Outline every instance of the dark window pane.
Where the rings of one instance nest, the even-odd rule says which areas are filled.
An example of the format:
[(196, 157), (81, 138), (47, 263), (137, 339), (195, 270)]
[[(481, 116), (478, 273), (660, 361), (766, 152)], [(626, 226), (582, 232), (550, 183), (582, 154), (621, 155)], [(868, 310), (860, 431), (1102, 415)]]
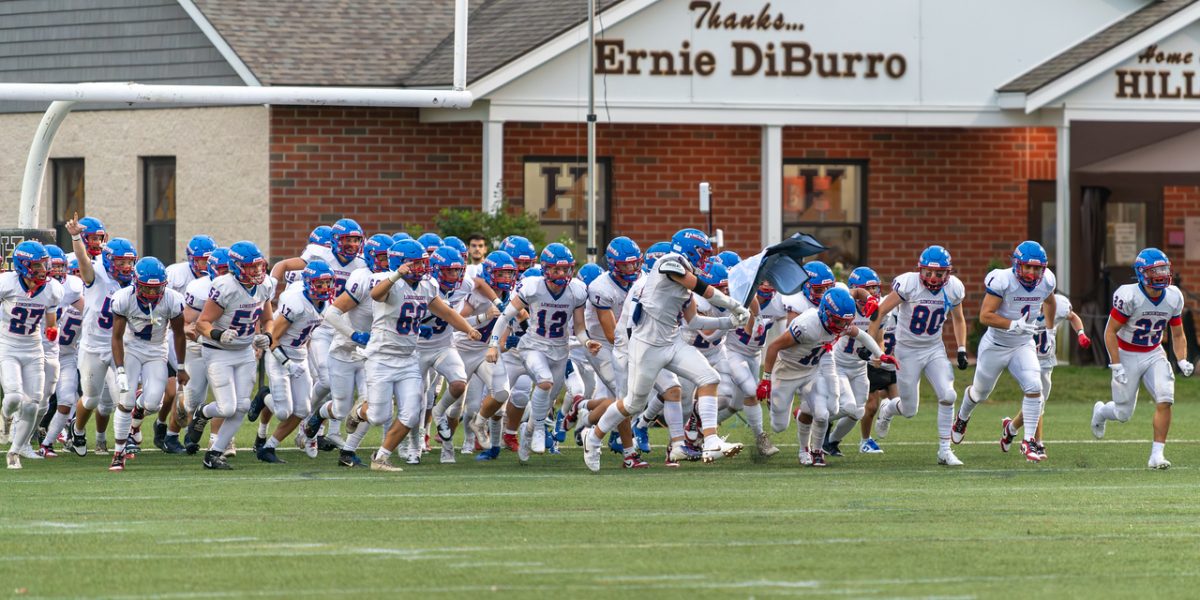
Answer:
[(847, 269), (861, 265), (867, 260), (865, 230), (867, 168), (865, 161), (830, 162), (797, 160), (785, 161), (783, 186), (782, 227), (784, 237), (796, 232), (810, 233), (832, 250), (818, 258), (831, 266), (840, 263)]
[(143, 192), (144, 204), (143, 225), (143, 255), (155, 256), (167, 264), (175, 262), (175, 210), (176, 206), (175, 183), (175, 159), (171, 157), (143, 158)]
[(57, 232), (57, 245), (69, 250), (71, 243), (68, 235), (63, 224), (77, 214), (81, 217), (86, 216), (85, 203), (85, 171), (83, 159), (52, 159), (53, 188), (54, 225)]
[[(527, 158), (524, 165), (524, 211), (540, 219), (548, 243), (564, 237), (571, 238), (575, 243), (572, 249), (579, 264), (584, 263), (586, 252), (588, 211), (587, 206), (588, 178), (586, 159)], [(597, 246), (602, 249), (608, 241), (607, 217), (610, 200), (609, 180), (610, 159), (597, 160), (596, 202)]]

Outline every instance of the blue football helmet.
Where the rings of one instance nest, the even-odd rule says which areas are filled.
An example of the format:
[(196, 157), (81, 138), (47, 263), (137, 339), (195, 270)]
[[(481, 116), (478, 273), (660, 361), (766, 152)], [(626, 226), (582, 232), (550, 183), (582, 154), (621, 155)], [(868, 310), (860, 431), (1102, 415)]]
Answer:
[(13, 250), (11, 263), (19, 276), (32, 283), (31, 287), (39, 287), (45, 283), (49, 277), (50, 261), (49, 254), (44, 245), (35, 240), (27, 240), (18, 244)]
[(723, 293), (727, 293), (728, 287), (728, 272), (724, 265), (715, 261), (710, 261), (703, 270), (699, 271), (699, 276), (702, 281), (711, 287), (715, 287)]
[(215, 279), (220, 276), (228, 273), (230, 264), (229, 248), (217, 247), (210, 255), (207, 264), (207, 272), (210, 279)]
[(526, 238), (522, 236), (513, 235), (508, 237), (501, 242), (500, 249), (508, 254), (512, 258), (518, 269), (518, 274), (523, 274), (523, 272), (533, 266), (538, 257), (534, 245)]
[(313, 229), (308, 239), (308, 243), (311, 245), (319, 245), (328, 248), (332, 248), (332, 227), (325, 225), (320, 225)]
[(104, 224), (98, 219), (94, 217), (84, 217), (78, 220), (78, 224), (84, 229), (81, 233), (82, 240), (87, 250), (87, 254), (93, 259), (102, 254), (103, 247), (108, 237)]
[(386, 234), (375, 234), (366, 240), (363, 247), (363, 254), (369, 268), (375, 273), (379, 273), (388, 271), (388, 250), (395, 243), (392, 237)]
[(808, 278), (803, 285), (803, 291), (808, 299), (814, 306), (819, 304), (825, 293), (835, 285), (836, 281), (830, 268), (824, 263), (820, 261), (811, 261), (804, 264), (803, 268)]
[(44, 246), (48, 254), (49, 266), (49, 276), (61, 282), (65, 281), (67, 273), (67, 262), (66, 255), (62, 249), (56, 245), (48, 244)]
[(392, 235), (393, 243), (404, 240), (410, 240), (415, 239), (411, 235), (405, 232), (397, 232)]
[(821, 322), (828, 332), (839, 335), (852, 326), (857, 312), (857, 305), (847, 290), (839, 288), (833, 288), (824, 294), (818, 307), (818, 314)]
[(206, 262), (208, 257), (217, 246), (212, 237), (204, 234), (200, 234), (191, 238), (186, 247), (186, 255), (189, 262), (193, 274), (197, 276), (206, 272)]
[(561, 243), (550, 243), (540, 253), (540, 263), (546, 280), (560, 286), (567, 286), (574, 276), (574, 270), (576, 263), (572, 251)]
[(860, 288), (865, 289), (873, 296), (878, 298), (881, 294), (881, 281), (877, 273), (869, 267), (863, 267), (855, 268), (851, 273), (848, 279), (848, 286), (853, 289)]
[(518, 277), (516, 264), (506, 252), (500, 251), (493, 251), (487, 255), (483, 263), (482, 274), (484, 281), (495, 290), (504, 291), (511, 290)]
[(520, 278), (523, 279), (531, 277), (543, 277), (543, 271), (541, 267), (537, 265), (534, 265), (527, 269), (522, 273), (520, 274)]
[(1172, 285), (1173, 279), (1171, 264), (1166, 254), (1157, 248), (1147, 248), (1138, 253), (1133, 266), (1139, 284), (1147, 288), (1162, 290)]
[(251, 286), (262, 284), (266, 277), (266, 261), (255, 243), (248, 241), (240, 241), (231, 245), (228, 250), (229, 258), (229, 271), (242, 285)]
[(166, 268), (158, 258), (147, 256), (138, 260), (134, 266), (134, 283), (137, 300), (141, 303), (153, 306), (162, 298), (168, 282)]
[(360, 255), (365, 236), (365, 232), (357, 222), (348, 218), (341, 218), (332, 227), (332, 249), (342, 260), (349, 261)]
[[(1026, 287), (1031, 288), (1041, 283), (1048, 264), (1048, 256), (1042, 245), (1035, 241), (1024, 241), (1017, 246), (1012, 255), (1012, 265), (1013, 271), (1019, 281)], [(1024, 267), (1034, 267), (1028, 271)]]
[(643, 268), (644, 272), (649, 272), (653, 267), (658, 258), (666, 254), (671, 252), (671, 244), (668, 242), (656, 242), (649, 247), (645, 253)]
[(468, 249), (466, 244), (457, 236), (448, 236), (442, 239), (442, 245), (453, 248), (460, 253), (464, 261), (466, 261), (468, 256)]
[(311, 260), (304, 268), (301, 275), (305, 292), (311, 300), (318, 302), (325, 302), (333, 299), (336, 291), (332, 267), (322, 260)]
[(943, 247), (938, 245), (933, 245), (924, 250), (919, 257), (918, 272), (923, 285), (932, 292), (939, 292), (949, 280), (952, 269), (952, 261), (950, 253)]
[(586, 285), (590, 285), (590, 283), (603, 274), (603, 270), (599, 265), (592, 263), (588, 263), (579, 268), (576, 274), (579, 279)]
[(431, 232), (427, 232), (418, 237), (417, 240), (425, 248), (427, 253), (432, 257), (432, 255), (437, 249), (443, 245), (442, 238), (436, 234)]
[(106, 244), (102, 253), (102, 261), (105, 269), (109, 276), (122, 285), (130, 283), (133, 278), (133, 268), (138, 256), (137, 250), (130, 241), (124, 238), (113, 238)]
[(429, 257), (431, 275), (436, 279), (443, 290), (447, 291), (455, 289), (461, 284), (466, 266), (464, 258), (455, 248), (447, 246), (441, 246)]
[(724, 250), (709, 260), (719, 261), (727, 270), (731, 269), (739, 263), (741, 262), (741, 258), (736, 252), (729, 250)]
[(605, 256), (611, 275), (619, 282), (627, 285), (637, 280), (641, 272), (643, 264), (643, 255), (638, 245), (632, 240), (625, 236), (619, 236), (610, 241), (605, 252)]
[(411, 284), (418, 282), (429, 272), (429, 256), (422, 244), (415, 240), (408, 239), (396, 242), (388, 249), (389, 270), (396, 271), (403, 265), (408, 265), (408, 271), (401, 277)]
[(74, 252), (67, 254), (67, 266), (66, 264), (67, 274), (79, 276), (79, 263), (77, 258)]
[(691, 228), (685, 228), (672, 235), (671, 244), (672, 251), (683, 255), (692, 265), (696, 270), (703, 270), (709, 257), (713, 254), (711, 243), (707, 234), (697, 229)]

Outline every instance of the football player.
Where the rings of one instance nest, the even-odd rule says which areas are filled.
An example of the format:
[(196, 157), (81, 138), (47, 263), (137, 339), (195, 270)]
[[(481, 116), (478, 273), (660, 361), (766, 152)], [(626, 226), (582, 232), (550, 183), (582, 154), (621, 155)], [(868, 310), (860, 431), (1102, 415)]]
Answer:
[[(64, 289), (63, 298), (55, 312), (58, 328), (57, 340), (51, 340), (44, 335), (43, 346), (47, 359), (45, 390), (55, 395), (56, 407), (47, 424), (45, 433), (37, 453), (44, 457), (56, 457), (53, 445), (67, 423), (77, 398), (78, 374), (76, 370), (76, 350), (80, 341), (84, 286), (78, 276), (70, 273), (73, 262), (75, 271), (79, 270), (74, 256), (68, 258), (57, 245), (46, 246), (50, 262), (50, 276), (60, 282)], [(56, 364), (52, 371), (50, 364), (52, 360)]]
[(199, 450), (199, 444), (195, 443), (186, 447), (179, 442), (179, 434), (187, 419), (207, 398), (209, 387), (207, 366), (200, 341), (196, 332), (196, 323), (210, 294), (213, 281), (227, 273), (229, 268), (229, 253), (227, 248), (215, 248), (206, 262), (207, 276), (193, 280), (185, 289), (184, 298), (184, 312), (185, 334), (187, 341), (185, 349), (188, 383), (184, 387), (184, 405), (182, 411), (176, 408), (174, 417), (169, 421), (163, 451), (172, 454), (193, 454)]
[(972, 384), (966, 388), (951, 434), (953, 443), (962, 443), (973, 410), (990, 396), (1001, 373), (1006, 369), (1013, 375), (1024, 393), (1022, 412), (1027, 422), (1021, 450), (1029, 462), (1039, 462), (1046, 456), (1035, 438), (1044, 403), (1040, 371), (1033, 336), (1039, 332), (1038, 318), (1044, 318), (1047, 329), (1054, 329), (1056, 277), (1048, 267), (1048, 258), (1042, 246), (1035, 241), (1025, 241), (1017, 246), (1011, 257), (1012, 268), (992, 270), (985, 279), (986, 294), (981, 308), (980, 321), (988, 327), (980, 342), (977, 354), (977, 364)]
[[(434, 315), (426, 316), (417, 344), (421, 372), (427, 376), (427, 386), (429, 393), (433, 393), (436, 376), (444, 378), (446, 385), (445, 392), (432, 409), (432, 418), (441, 447), (440, 463), (456, 462), (452, 441), (454, 427), (445, 413), (449, 407), (460, 403), (467, 386), (467, 376), (463, 360), (453, 345), (454, 340), (449, 322)], [(466, 298), (472, 294), (475, 286), (474, 279), (464, 279), (465, 261), (461, 252), (451, 246), (441, 246), (430, 256), (430, 274), (437, 285), (439, 294), (445, 303), (459, 313)], [(410, 453), (409, 462), (420, 461), (420, 452)]]
[(1115, 293), (1105, 333), (1105, 343), (1112, 372), (1112, 401), (1095, 403), (1091, 424), (1095, 438), (1103, 438), (1108, 421), (1128, 422), (1135, 410), (1140, 383), (1145, 385), (1156, 406), (1153, 422), (1153, 441), (1148, 466), (1153, 469), (1165, 469), (1172, 466), (1163, 453), (1170, 425), (1174, 400), (1174, 371), (1161, 345), (1163, 332), (1169, 328), (1172, 338), (1176, 364), (1184, 377), (1191, 377), (1195, 368), (1187, 359), (1187, 340), (1182, 326), (1183, 296), (1179, 288), (1172, 284), (1171, 264), (1165, 253), (1155, 248), (1146, 248), (1139, 253), (1133, 265), (1138, 283), (1122, 285)]
[[(843, 395), (849, 394), (853, 400), (840, 402), (839, 407), (842, 412), (834, 417), (839, 417), (829, 434), (822, 451), (831, 456), (842, 456), (840, 442), (865, 415), (869, 385), (868, 369), (869, 363), (860, 359), (856, 352), (860, 347), (854, 338), (843, 337), (834, 348), (834, 360), (840, 381), (840, 390)], [(877, 302), (881, 297), (881, 281), (877, 273), (869, 267), (854, 268), (847, 281), (850, 289), (863, 289)], [(856, 302), (854, 325), (862, 331), (868, 331), (875, 306), (868, 307), (865, 302)]]
[[(479, 444), (488, 447), (479, 453), (475, 460), (492, 460), (498, 457), (501, 449), (502, 421), (496, 414), (509, 399), (510, 393), (504, 361), (492, 363), (485, 360), (488, 348), (486, 337), (490, 338), (501, 314), (501, 310), (482, 294), (482, 290), (477, 286), (467, 298), (460, 312), (481, 334), (481, 339), (477, 340), (463, 333), (455, 333), (455, 345), (465, 365), (465, 371), (471, 379), (463, 415)], [(495, 251), (487, 255), (482, 265), (482, 279), (502, 300), (501, 306), (506, 306), (518, 276), (516, 264), (506, 252)], [(492, 416), (483, 417), (484, 407), (489, 407)]]
[(13, 270), (0, 275), (0, 386), (3, 392), (3, 417), (13, 419), (12, 439), (7, 458), (7, 469), (22, 469), (19, 451), (28, 445), (38, 421), (39, 405), (44, 401), (45, 357), (41, 341), (43, 335), (42, 322), (46, 321), (45, 336), (52, 341), (58, 336), (55, 310), (63, 299), (63, 285), (49, 276), (49, 254), (40, 242), (29, 240), (20, 243), (14, 248), (11, 258)]
[(898, 414), (910, 419), (917, 414), (919, 403), (919, 387), (922, 373), (933, 387), (938, 403), (937, 421), (939, 438), (938, 465), (961, 466), (962, 462), (955, 456), (950, 446), (956, 396), (953, 375), (942, 339), (942, 327), (948, 322), (952, 323), (958, 348), (958, 367), (963, 370), (966, 366), (966, 323), (961, 304), (965, 296), (965, 289), (961, 281), (952, 274), (951, 254), (943, 247), (935, 245), (927, 248), (920, 255), (916, 271), (897, 276), (892, 282), (892, 291), (882, 301), (878, 310), (879, 316), (871, 325), (871, 336), (877, 340), (885, 316), (899, 307), (895, 356), (905, 367), (898, 371), (899, 398), (882, 402), (877, 413), (875, 430), (880, 439), (886, 438), (893, 417)]
[[(182, 296), (186, 294), (187, 286), (194, 280), (208, 277), (207, 262), (212, 253), (217, 247), (215, 241), (208, 235), (200, 234), (191, 238), (186, 247), (186, 260), (167, 267), (167, 286)], [(178, 387), (177, 376), (181, 362), (176, 354), (172, 330), (167, 331), (168, 363), (168, 378), (166, 392), (159, 413), (153, 426), (153, 442), (155, 447), (165, 451), (165, 438), (171, 420), (178, 420), (179, 411), (173, 410)]]
[[(115, 448), (109, 471), (124, 471), (127, 456), (137, 456), (141, 449), (131, 434), (134, 408), (139, 408), (145, 413), (157, 413), (163, 400), (168, 382), (168, 353), (166, 343), (166, 330), (172, 331), (176, 355), (185, 364), (185, 335), (183, 329), (183, 296), (169, 287), (166, 268), (158, 258), (144, 257), (134, 265), (134, 285), (117, 291), (112, 297), (113, 330), (111, 345), (119, 395), (114, 421)], [(187, 373), (178, 375), (183, 384), (187, 385)], [(140, 382), (142, 394), (134, 395)]]
[(761, 456), (770, 457), (780, 452), (764, 429), (762, 407), (758, 399), (757, 388), (760, 370), (761, 353), (769, 333), (777, 323), (784, 322), (788, 314), (780, 295), (769, 282), (764, 280), (756, 290), (754, 303), (759, 307), (756, 316), (745, 325), (729, 332), (726, 337), (726, 360), (722, 374), (722, 384), (726, 389), (725, 393), (730, 400), (730, 409), (736, 411), (741, 410), (755, 438), (757, 451)]

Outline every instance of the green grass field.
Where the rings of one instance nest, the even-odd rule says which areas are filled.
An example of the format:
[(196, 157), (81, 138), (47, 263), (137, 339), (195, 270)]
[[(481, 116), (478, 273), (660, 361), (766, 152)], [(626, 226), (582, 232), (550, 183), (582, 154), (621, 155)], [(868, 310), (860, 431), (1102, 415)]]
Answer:
[[(311, 461), (294, 449), (280, 452), (289, 465), (259, 464), (247, 450), (232, 460), (233, 472), (206, 472), (195, 457), (172, 457), (148, 450), (123, 473), (108, 473), (106, 458), (64, 456), (0, 474), (0, 595), (27, 598), (458, 597), (777, 597), (1194, 597), (1200, 566), (1200, 419), (1192, 407), (1200, 382), (1180, 379), (1169, 471), (1146, 470), (1153, 406), (1143, 402), (1129, 424), (1110, 424), (1105, 441), (1092, 441), (1088, 425), (1093, 401), (1109, 394), (1105, 370), (1059, 369), (1045, 424), (1049, 460), (1028, 465), (1018, 453), (1002, 454), (995, 443), (1001, 417), (1016, 411), (1019, 394), (1007, 375), (991, 401), (976, 412), (967, 442), (956, 450), (967, 466), (952, 470), (935, 465), (936, 438), (933, 403), (926, 397), (915, 420), (896, 419), (882, 455), (847, 454), (823, 470), (797, 467), (794, 431), (775, 436), (783, 451), (768, 462), (757, 463), (748, 453), (717, 465), (685, 464), (675, 471), (661, 467), (662, 447), (649, 456), (653, 469), (625, 473), (615, 455), (607, 454), (601, 474), (587, 472), (579, 450), (569, 440), (563, 456), (536, 457), (524, 468), (508, 452), (496, 463), (478, 464), (468, 455), (454, 465), (437, 465), (436, 454), (396, 475), (339, 469), (331, 453)], [(745, 426), (729, 428), (732, 439), (750, 440)], [(253, 428), (244, 426), (239, 446), (250, 446)], [(959, 373), (960, 392), (971, 373)]]

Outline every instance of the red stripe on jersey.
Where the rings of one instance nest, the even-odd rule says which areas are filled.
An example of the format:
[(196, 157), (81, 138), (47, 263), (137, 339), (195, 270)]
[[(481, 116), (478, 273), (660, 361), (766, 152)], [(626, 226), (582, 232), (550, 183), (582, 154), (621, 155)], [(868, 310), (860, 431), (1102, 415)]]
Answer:
[(1129, 316), (1122, 313), (1115, 308), (1110, 311), (1110, 318), (1115, 320), (1124, 325), (1128, 320)]
[(1160, 344), (1155, 344), (1151, 346), (1137, 345), (1118, 338), (1118, 344), (1120, 349), (1131, 352), (1144, 353), (1152, 351), (1159, 347)]

